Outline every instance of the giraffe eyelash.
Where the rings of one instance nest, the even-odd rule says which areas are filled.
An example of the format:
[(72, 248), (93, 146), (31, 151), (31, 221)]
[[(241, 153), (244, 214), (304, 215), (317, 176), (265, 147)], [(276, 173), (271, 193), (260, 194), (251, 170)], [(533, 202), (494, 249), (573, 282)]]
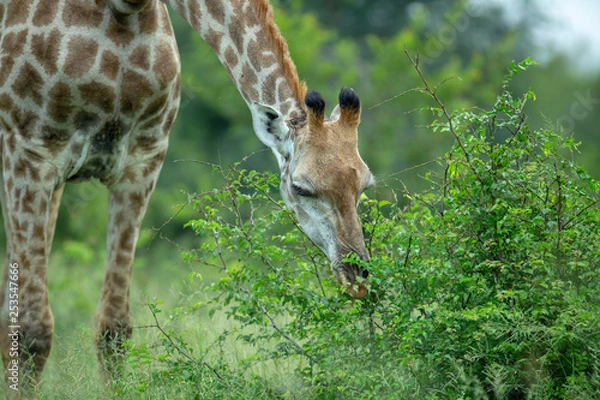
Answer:
[(295, 184), (292, 184), (291, 187), (294, 192), (299, 196), (303, 197), (312, 198), (316, 197), (316, 195), (312, 192)]

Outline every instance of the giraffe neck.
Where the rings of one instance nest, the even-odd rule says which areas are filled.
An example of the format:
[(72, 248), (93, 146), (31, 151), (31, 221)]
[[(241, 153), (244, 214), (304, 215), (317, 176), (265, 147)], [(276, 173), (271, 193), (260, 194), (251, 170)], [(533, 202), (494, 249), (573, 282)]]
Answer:
[(275, 108), (288, 120), (304, 117), (302, 105), (306, 90), (297, 75), (296, 68), (290, 57), (287, 45), (273, 21), (271, 7), (267, 0), (161, 0), (176, 10), (202, 37), (213, 50), (229, 73), (245, 101), (249, 106), (256, 102)]

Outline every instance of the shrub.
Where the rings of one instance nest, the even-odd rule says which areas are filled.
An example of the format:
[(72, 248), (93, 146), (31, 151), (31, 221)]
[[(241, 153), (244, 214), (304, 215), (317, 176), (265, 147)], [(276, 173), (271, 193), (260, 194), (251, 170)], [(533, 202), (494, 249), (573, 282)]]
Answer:
[[(224, 188), (189, 197), (198, 216), (186, 224), (202, 239), (199, 248), (184, 251), (184, 259), (198, 264), (197, 272), (215, 268), (220, 274), (216, 282), (206, 286), (214, 295), (204, 306), (212, 316), (222, 311), (235, 323), (212, 343), (203, 344), (200, 353), (206, 365), (182, 353), (172, 340), (167, 341), (161, 369), (172, 378), (202, 389), (207, 375), (227, 388), (237, 379), (268, 386), (267, 396), (288, 398), (435, 399), (501, 399), (600, 398), (600, 348), (598, 263), (600, 256), (600, 185), (572, 160), (577, 147), (573, 140), (549, 129), (530, 129), (522, 107), (536, 97), (530, 92), (517, 96), (510, 91), (510, 79), (532, 64), (529, 60), (511, 66), (498, 98), (489, 110), (469, 109), (450, 112), (424, 77), (421, 91), (433, 100), (431, 131), (454, 136), (454, 146), (438, 161), (439, 169), (426, 174), (431, 189), (417, 194), (405, 188), (402, 192), (382, 183), (398, 198), (408, 198), (408, 205), (362, 197), (361, 208), (369, 253), (370, 296), (359, 302), (345, 296), (332, 278), (326, 258), (298, 231), (292, 216), (274, 196), (279, 183), (275, 174), (245, 171), (240, 163), (229, 169), (214, 167), (225, 178)], [(243, 341), (251, 349), (233, 363), (224, 362), (216, 348)], [(287, 361), (288, 370), (270, 371), (257, 381), (254, 365)], [(195, 311), (195, 306), (170, 318), (178, 320)], [(179, 373), (182, 364), (190, 371), (205, 369), (203, 373)], [(303, 383), (294, 386), (284, 381), (292, 376)], [(420, 76), (418, 60), (410, 58)]]

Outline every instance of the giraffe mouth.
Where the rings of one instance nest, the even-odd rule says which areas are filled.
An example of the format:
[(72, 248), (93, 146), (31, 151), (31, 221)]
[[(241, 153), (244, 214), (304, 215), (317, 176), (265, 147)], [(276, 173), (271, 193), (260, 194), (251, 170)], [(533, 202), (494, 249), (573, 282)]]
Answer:
[(369, 294), (368, 287), (369, 283), (368, 281), (369, 271), (358, 266), (358, 265), (351, 263), (338, 261), (333, 264), (332, 269), (337, 280), (344, 288), (349, 296), (355, 299), (363, 299)]

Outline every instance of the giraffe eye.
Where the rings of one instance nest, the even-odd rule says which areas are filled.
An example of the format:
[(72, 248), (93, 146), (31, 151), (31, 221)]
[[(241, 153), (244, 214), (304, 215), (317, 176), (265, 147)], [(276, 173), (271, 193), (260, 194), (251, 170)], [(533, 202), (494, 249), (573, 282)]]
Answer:
[(315, 194), (309, 190), (306, 189), (294, 184), (291, 185), (292, 189), (298, 196), (307, 197), (315, 197)]

